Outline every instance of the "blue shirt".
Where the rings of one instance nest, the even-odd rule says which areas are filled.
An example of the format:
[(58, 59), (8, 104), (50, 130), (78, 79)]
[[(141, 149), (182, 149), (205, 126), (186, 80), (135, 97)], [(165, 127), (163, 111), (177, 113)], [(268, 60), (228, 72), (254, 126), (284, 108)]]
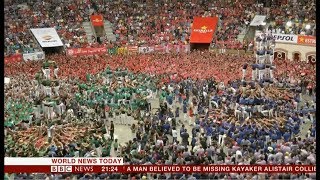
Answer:
[(290, 133), (287, 132), (283, 135), (285, 142), (288, 142), (290, 138)]
[(206, 128), (206, 132), (207, 136), (212, 136), (213, 132), (213, 130), (211, 126), (210, 126)]
[(173, 102), (173, 97), (170, 95), (168, 95), (166, 99), (169, 105), (170, 103), (170, 106)]
[(224, 128), (220, 126), (219, 128), (219, 132), (220, 134), (224, 133)]
[(183, 106), (183, 113), (187, 113), (187, 105), (185, 103)]

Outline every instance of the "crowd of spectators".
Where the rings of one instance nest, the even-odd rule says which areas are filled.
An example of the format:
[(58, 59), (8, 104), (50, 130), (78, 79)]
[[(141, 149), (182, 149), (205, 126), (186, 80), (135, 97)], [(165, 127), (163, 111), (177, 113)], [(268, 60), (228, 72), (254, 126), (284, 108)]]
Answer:
[(71, 47), (78, 47), (86, 44), (87, 42), (85, 32), (82, 26), (82, 21), (89, 21), (89, 16), (90, 14), (88, 4), (84, 1), (72, 1), (74, 0), (62, 1), (59, 0), (55, 1), (50, 0), (38, 1), (7, 0), (9, 1), (5, 1), (5, 5), (4, 10), (5, 16), (5, 54), (9, 55), (17, 53), (30, 53), (40, 49), (38, 43), (34, 41), (32, 33), (30, 32), (30, 28), (41, 28), (52, 27), (56, 29), (64, 44), (70, 44)]
[(268, 28), (275, 34), (289, 34), (310, 35), (315, 36), (316, 26), (316, 3), (312, 0), (304, 0), (302, 1), (297, 1), (279, 6), (272, 6), (269, 11), (268, 20), (270, 24)]
[[(59, 64), (60, 76), (62, 79), (73, 78), (78, 78), (84, 81), (87, 74), (95, 74), (103, 70), (108, 64), (112, 69), (121, 68), (126, 68), (135, 73), (160, 74), (164, 82), (169, 82), (168, 78), (174, 74), (178, 74), (177, 78), (185, 79), (189, 78), (198, 79), (207, 79), (213, 77), (227, 84), (227, 82), (242, 76), (242, 72), (240, 70), (245, 63), (254, 63), (255, 59), (250, 56), (252, 55), (238, 55), (218, 54), (214, 52), (206, 52), (197, 51), (187, 54), (179, 53), (181, 54), (136, 54), (113, 56), (103, 54), (101, 55), (76, 57), (60, 55), (53, 55), (48, 57), (48, 59), (54, 59), (55, 62)], [(274, 72), (275, 76), (280, 81), (301, 83), (301, 79), (305, 79), (308, 80), (307, 86), (315, 87), (315, 66), (309, 63), (286, 60), (279, 60), (277, 59), (274, 61), (276, 68)], [(29, 61), (28, 62), (24, 62), (5, 65), (5, 77), (11, 77), (22, 73), (32, 79), (42, 66), (39, 62)], [(252, 72), (251, 68), (249, 68), (246, 75), (246, 79), (250, 79)]]
[(172, 1), (160, 1), (153, 3), (147, 3), (143, 4), (135, 2), (124, 1), (120, 3), (116, 1), (109, 4), (107, 8), (101, 8), (97, 11), (104, 14), (106, 19), (107, 19), (115, 25), (115, 32), (120, 42), (124, 44), (128, 43), (137, 45), (146, 44), (185, 44), (189, 43), (190, 31), (194, 15), (195, 16), (219, 16), (219, 27), (216, 40), (223, 41), (232, 41), (236, 40), (237, 36), (244, 27), (247, 26), (255, 14), (256, 8), (258, 9), (252, 0), (240, 1), (229, 4), (222, 1), (184, 1), (174, 0)]
[[(50, 156), (67, 157), (82, 156), (87, 157), (110, 156), (111, 148), (119, 144), (113, 140), (114, 126), (110, 122), (117, 124), (132, 124), (133, 139), (127, 143), (121, 143), (115, 154), (124, 158), (126, 163), (133, 164), (197, 164), (201, 163), (214, 164), (315, 164), (315, 100), (305, 101), (302, 95), (306, 94), (302, 80), (302, 75), (310, 79), (315, 75), (311, 64), (297, 64), (297, 62), (275, 61), (276, 69), (274, 84), (250, 82), (250, 73), (245, 77), (246, 84), (241, 79), (242, 75), (241, 70), (244, 63), (251, 63), (255, 60), (247, 56), (234, 56), (197, 51), (190, 54), (153, 54), (122, 56), (112, 56), (100, 55), (89, 57), (63, 57), (59, 54), (48, 58), (59, 66), (60, 92), (53, 97), (58, 99), (57, 106), (63, 104), (64, 110), (60, 116), (56, 107), (54, 118), (47, 119), (46, 111), (40, 110), (42, 115), (35, 119), (37, 104), (47, 98), (41, 87), (33, 77), (41, 68), (41, 62), (25, 62), (5, 66), (6, 76), (12, 78), (11, 84), (5, 87), (6, 104), (15, 106), (27, 103), (35, 108), (31, 114), (31, 119), (21, 116), (20, 122), (6, 118), (6, 142), (6, 156)], [(187, 176), (182, 174), (161, 175), (143, 174), (130, 175), (110, 174), (85, 175), (104, 178), (127, 178), (134, 175), (138, 180), (144, 176), (150, 178), (155, 176), (159, 179)], [(275, 175), (203, 174), (192, 174), (196, 178), (233, 177), (238, 178), (260, 176), (271, 176), (277, 179), (281, 176), (294, 178), (294, 175)], [(300, 126), (311, 121), (310, 131), (305, 138), (300, 135)], [(160, 109), (153, 114), (151, 105), (145, 105), (152, 99), (160, 102)], [(133, 103), (145, 98), (143, 106), (138, 105), (137, 115), (133, 115)], [(288, 67), (293, 67), (302, 73), (286, 74)], [(93, 108), (93, 119), (81, 119)], [(121, 97), (130, 102), (129, 106), (121, 105)], [(12, 117), (12, 111), (7, 111), (5, 117)], [(104, 114), (106, 107), (111, 109), (109, 115)], [(270, 108), (274, 110), (272, 115), (266, 113)], [(304, 177), (313, 177), (313, 174), (305, 174)], [(192, 131), (186, 130), (186, 126), (191, 126)], [(22, 176), (32, 177), (21, 173), (18, 177)], [(133, 117), (130, 122), (126, 121), (129, 117)], [(316, 92), (309, 94), (314, 98)], [(64, 175), (59, 178), (65, 178), (69, 175)], [(74, 116), (70, 118), (70, 111)], [(87, 73), (91, 75), (82, 77)], [(131, 91), (132, 86), (135, 90)]]
[[(152, 45), (167, 44), (189, 44), (190, 30), (194, 16), (219, 16), (219, 24), (214, 41), (237, 42), (237, 36), (244, 31), (256, 14), (268, 14), (267, 18), (270, 22), (269, 29), (273, 29), (274, 33), (282, 33), (314, 35), (315, 23), (315, 4), (310, 1), (300, 1), (286, 5), (273, 6), (268, 10), (259, 4), (252, 0), (225, 2), (227, 1), (181, 1), (177, 0), (142, 3), (138, 1), (74, 1), (70, 0), (66, 1), (53, 1), (49, 0), (41, 1), (28, 1), (12, 0), (10, 1), (5, 1), (5, 45), (6, 49), (5, 54), (9, 55), (17, 53), (25, 53), (40, 50), (39, 46), (34, 40), (29, 30), (31, 28), (54, 27), (57, 31), (66, 47), (72, 47), (76, 48), (90, 46), (87, 40), (86, 34), (82, 26), (82, 22), (89, 21), (89, 16), (93, 13), (101, 13), (105, 19), (113, 23), (114, 33), (117, 38), (117, 43), (122, 45), (127, 44), (139, 45), (146, 44)], [(285, 24), (289, 21), (293, 22), (290, 27)]]
[[(250, 65), (256, 61), (252, 55), (242, 54), (219, 54), (208, 51), (193, 51), (189, 53), (159, 53), (114, 55), (100, 54), (89, 56), (48, 55), (46, 62), (33, 61), (5, 64), (5, 77), (10, 78), (10, 83), (5, 85), (5, 156), (16, 157), (103, 157), (116, 156), (123, 157), (126, 164), (164, 164), (168, 165), (197, 164), (238, 164), (243, 165), (286, 164), (315, 165), (316, 133), (315, 100), (316, 94), (315, 65), (309, 63), (275, 59), (272, 83), (264, 81), (252, 81)], [(220, 20), (216, 41), (233, 41), (243, 28), (247, 26), (255, 14), (265, 14), (267, 10), (251, 0), (241, 1), (181, 1), (177, 0), (152, 2), (120, 1), (75, 1), (49, 0), (32, 2), (27, 0), (26, 7), (18, 6), (22, 0), (5, 1), (5, 29), (7, 36), (5, 41), (6, 55), (10, 54), (35, 51), (37, 46), (32, 44), (31, 35), (27, 30), (32, 27), (55, 27), (64, 43), (71, 47), (88, 46), (81, 23), (89, 20), (92, 9), (114, 24), (114, 32), (117, 37), (117, 43), (137, 45), (148, 44), (188, 44), (193, 16), (219, 16)], [(114, 174), (88, 174), (74, 175), (78, 178), (87, 179), (99, 178), (104, 179), (232, 179), (276, 179), (315, 178), (315, 173), (293, 174), (189, 174), (132, 174), (126, 175)], [(16, 174), (16, 178), (35, 179), (67, 179), (75, 176), (68, 174), (60, 175), (26, 174)], [(115, 128), (130, 124), (132, 137), (128, 143), (114, 138)], [(270, 20), (282, 18), (291, 6), (282, 5), (269, 11)], [(313, 20), (314, 14), (302, 13), (292, 18)], [(309, 123), (309, 131), (302, 136), (301, 127)], [(305, 12), (313, 9), (313, 4), (303, 4)], [(50, 79), (47, 73), (51, 71), (55, 73), (54, 78)], [(152, 101), (158, 101), (160, 107), (153, 107)], [(243, 66), (247, 67), (244, 75)], [(310, 23), (306, 20), (299, 23)], [(50, 68), (49, 64), (53, 65), (54, 70)]]

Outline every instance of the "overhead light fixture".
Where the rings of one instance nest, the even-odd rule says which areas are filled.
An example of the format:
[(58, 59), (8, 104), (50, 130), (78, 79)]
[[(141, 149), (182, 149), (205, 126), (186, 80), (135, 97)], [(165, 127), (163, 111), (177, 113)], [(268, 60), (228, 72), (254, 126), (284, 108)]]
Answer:
[(290, 27), (291, 25), (292, 27), (292, 22), (290, 21), (289, 21), (285, 24)]

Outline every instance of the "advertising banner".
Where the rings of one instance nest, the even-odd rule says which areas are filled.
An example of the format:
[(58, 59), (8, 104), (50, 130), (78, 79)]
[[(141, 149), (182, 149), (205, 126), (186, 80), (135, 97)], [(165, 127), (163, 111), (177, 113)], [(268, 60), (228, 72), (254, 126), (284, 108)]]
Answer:
[(286, 43), (288, 43), (297, 44), (298, 40), (298, 36), (297, 35), (283, 34), (273, 34), (273, 36), (275, 40), (275, 42)]
[(149, 53), (154, 52), (154, 47), (139, 47), (139, 53)]
[(102, 48), (78, 48), (68, 49), (67, 51), (67, 55), (74, 56), (79, 56), (92, 55), (106, 53), (107, 51), (108, 50), (104, 47), (100, 47)]
[(157, 52), (165, 52), (166, 48), (166, 46), (162, 45), (155, 45), (154, 50)]
[(191, 43), (211, 43), (212, 39), (213, 39), (214, 33), (217, 27), (218, 23), (218, 17), (195, 17), (193, 22), (191, 35), (190, 40)]
[(137, 46), (130, 46), (128, 47), (127, 48), (130, 53), (132, 53), (130, 52), (134, 53), (138, 52), (139, 47)]
[(121, 47), (117, 49), (117, 53), (120, 54), (126, 54), (128, 51), (126, 47)]
[(36, 29), (30, 29), (33, 34), (41, 46), (42, 47), (56, 47), (63, 46), (63, 44), (57, 32), (54, 28), (40, 28)]
[(44, 52), (34, 52), (36, 53), (31, 53), (23, 54), (23, 60), (27, 61), (30, 60), (34, 60), (32, 61), (37, 60), (41, 60), (45, 59), (45, 55)]
[(260, 15), (256, 15), (252, 21), (251, 20), (250, 26), (258, 26), (262, 25), (262, 24), (266, 18), (266, 16)]
[(90, 20), (91, 18), (91, 22), (93, 26), (103, 26), (103, 16), (101, 15), (91, 15)]
[(113, 55), (117, 54), (117, 49), (119, 48), (115, 47), (112, 47), (114, 48), (109, 48), (108, 50), (108, 54)]
[(314, 36), (307, 36), (299, 35), (298, 38), (298, 44), (308, 45), (312, 45), (315, 46), (316, 44), (316, 37)]

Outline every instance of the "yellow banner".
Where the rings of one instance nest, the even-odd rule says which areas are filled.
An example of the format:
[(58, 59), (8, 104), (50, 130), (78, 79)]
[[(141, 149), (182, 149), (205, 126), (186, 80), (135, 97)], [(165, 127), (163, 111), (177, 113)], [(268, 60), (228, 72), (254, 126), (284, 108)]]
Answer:
[(120, 47), (119, 49), (118, 47), (117, 53), (120, 54), (127, 54), (128, 51), (126, 47)]

